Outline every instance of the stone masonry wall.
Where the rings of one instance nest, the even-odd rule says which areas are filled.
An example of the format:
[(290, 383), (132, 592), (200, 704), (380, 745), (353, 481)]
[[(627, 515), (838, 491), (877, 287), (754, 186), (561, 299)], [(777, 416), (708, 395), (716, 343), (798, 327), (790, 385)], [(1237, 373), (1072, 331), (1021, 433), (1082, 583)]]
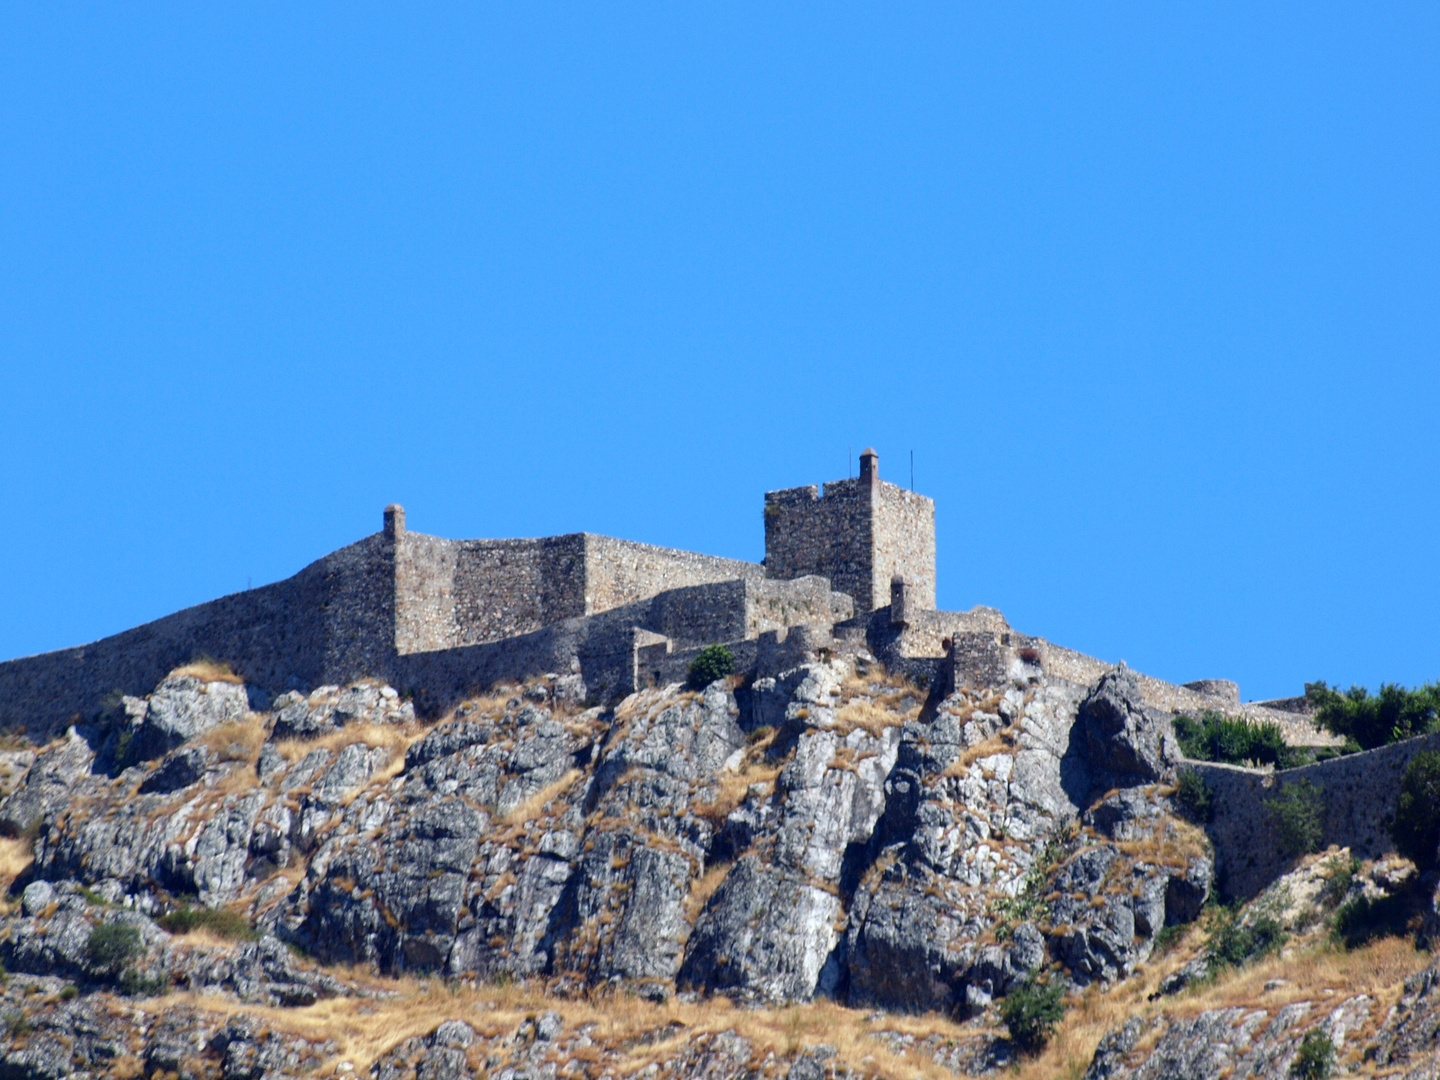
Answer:
[(393, 547), (378, 533), (323, 557), (287, 580), (201, 604), (86, 645), (0, 663), (0, 728), (23, 731), (43, 742), (77, 719), (90, 719), (111, 693), (147, 694), (171, 669), (202, 657), (229, 663), (249, 684), (275, 692), (289, 686), (310, 687), (325, 682), (342, 682), (384, 670), (392, 650)]
[(852, 596), (856, 615), (865, 615), (888, 602), (888, 580), (884, 598), (878, 600), (873, 579), (873, 539), (870, 508), (870, 485), (854, 479), (827, 483), (822, 490), (813, 485), (765, 493), (765, 574), (772, 579), (791, 579), (807, 575), (828, 576), (834, 589)]
[(890, 604), (890, 579), (898, 573), (906, 579), (911, 608), (919, 610), (935, 608), (934, 501), (881, 480), (873, 472), (867, 477), (769, 492), (765, 495), (766, 576), (785, 579), (811, 574), (829, 577), (834, 588), (853, 597), (855, 614), (861, 617)]
[(671, 589), (743, 579), (764, 579), (767, 570), (759, 564), (711, 556), (586, 533), (582, 534), (585, 541), (585, 613), (594, 614), (646, 599)]
[(904, 577), (908, 604), (911, 610), (933, 610), (936, 606), (935, 504), (932, 499), (883, 481), (877, 481), (873, 490), (873, 576), (877, 591), (876, 606), (888, 603), (891, 578), (896, 575)]
[(1304, 778), (1322, 788), (1325, 812), (1320, 848), (1333, 844), (1348, 847), (1359, 858), (1376, 858), (1395, 850), (1387, 832), (1406, 765), (1420, 751), (1440, 749), (1440, 734), (1432, 734), (1296, 769), (1272, 772), (1206, 762), (1193, 762), (1188, 765), (1203, 776), (1210, 790), (1213, 816), (1206, 829), (1215, 847), (1221, 890), (1227, 899), (1252, 897), (1293, 862), (1280, 849), (1277, 829), (1264, 803), (1288, 785)]

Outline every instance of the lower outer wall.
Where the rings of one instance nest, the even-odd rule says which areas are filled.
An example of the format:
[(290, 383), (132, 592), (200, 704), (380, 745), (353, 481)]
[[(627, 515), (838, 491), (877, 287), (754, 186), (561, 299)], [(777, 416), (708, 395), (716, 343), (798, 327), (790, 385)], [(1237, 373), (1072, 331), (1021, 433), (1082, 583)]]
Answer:
[(1221, 894), (1228, 899), (1249, 899), (1295, 863), (1281, 849), (1273, 819), (1264, 804), (1289, 783), (1305, 779), (1322, 787), (1325, 807), (1321, 849), (1331, 845), (1349, 848), (1358, 858), (1377, 858), (1395, 851), (1388, 832), (1405, 768), (1418, 752), (1440, 749), (1440, 734), (1433, 734), (1304, 767), (1272, 773), (1208, 762), (1190, 762), (1186, 765), (1203, 776), (1210, 790), (1213, 816), (1206, 829), (1215, 847)]

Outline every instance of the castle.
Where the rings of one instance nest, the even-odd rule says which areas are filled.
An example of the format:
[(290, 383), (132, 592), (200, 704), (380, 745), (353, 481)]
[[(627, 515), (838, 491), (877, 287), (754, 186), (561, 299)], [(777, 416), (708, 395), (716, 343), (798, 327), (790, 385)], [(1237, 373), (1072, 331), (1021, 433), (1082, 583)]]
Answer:
[[(579, 673), (594, 699), (611, 699), (645, 685), (682, 679), (701, 647), (727, 644), (742, 671), (776, 671), (822, 649), (867, 650), (926, 685), (1025, 673), (1027, 665), (1087, 683), (1108, 667), (1103, 662), (1015, 633), (995, 610), (936, 611), (934, 501), (880, 479), (878, 454), (866, 449), (856, 478), (766, 493), (764, 504), (765, 560), (760, 565), (584, 533), (537, 539), (451, 540), (407, 531), (403, 507), (386, 507), (381, 531), (321, 558), (287, 580), (213, 600), (86, 645), (0, 663), (0, 726), (44, 737), (95, 714), (118, 693), (143, 695), (173, 669), (202, 656), (229, 664), (256, 696), (377, 677), (414, 695), (418, 708), (433, 713), (497, 682), (550, 673)], [(1240, 707), (1234, 685), (1215, 681), (1178, 686), (1147, 679), (1147, 692), (1163, 708)]]

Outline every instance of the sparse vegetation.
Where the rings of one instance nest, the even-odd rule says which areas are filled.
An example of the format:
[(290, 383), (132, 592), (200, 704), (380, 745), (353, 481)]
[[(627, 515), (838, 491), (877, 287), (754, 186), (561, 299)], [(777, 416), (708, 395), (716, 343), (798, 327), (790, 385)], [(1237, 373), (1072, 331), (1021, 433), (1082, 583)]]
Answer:
[(1243, 765), (1252, 763), (1272, 765), (1281, 769), (1293, 767), (1301, 762), (1300, 752), (1286, 744), (1281, 727), (1273, 722), (1256, 723), (1242, 718), (1233, 718), (1208, 710), (1197, 719), (1186, 715), (1177, 716), (1174, 721), (1175, 733), (1183, 753), (1191, 759)]
[(234, 940), (257, 940), (259, 935), (243, 916), (236, 912), (226, 909), (214, 909), (186, 906), (169, 913), (157, 920), (158, 925), (172, 934), (184, 934), (199, 930), (209, 931), (219, 937)]
[(105, 974), (115, 976), (144, 951), (140, 933), (136, 927), (128, 923), (111, 922), (98, 924), (92, 930), (87, 943), (87, 957), (92, 965)]
[(200, 656), (188, 663), (170, 672), (170, 677), (190, 676), (205, 682), (227, 682), (239, 685), (243, 681), (232, 669), (228, 663), (219, 662), (207, 656)]
[(1409, 896), (1398, 894), (1373, 899), (1365, 896), (1359, 896), (1342, 904), (1336, 911), (1333, 929), (1335, 940), (1348, 949), (1354, 949), (1382, 937), (1391, 937), (1405, 934), (1412, 907)]
[(689, 667), (687, 682), (687, 687), (694, 690), (703, 689), (715, 681), (731, 674), (735, 671), (734, 657), (728, 648), (722, 645), (711, 645), (701, 650)]
[(1229, 911), (1221, 914), (1212, 928), (1206, 948), (1207, 963), (1212, 976), (1228, 968), (1237, 967), (1278, 950), (1285, 940), (1285, 934), (1280, 924), (1273, 916), (1262, 914), (1246, 925), (1235, 912)]
[(1335, 1057), (1335, 1047), (1329, 1036), (1317, 1028), (1307, 1033), (1301, 1043), (1298, 1054), (1291, 1068), (1291, 1075), (1302, 1080), (1326, 1080), (1331, 1076)]
[(1440, 753), (1428, 751), (1416, 754), (1405, 769), (1390, 832), (1398, 850), (1422, 868), (1428, 868), (1435, 863), (1437, 847), (1440, 843)]
[(1210, 821), (1212, 813), (1212, 801), (1209, 788), (1204, 778), (1197, 770), (1185, 769), (1179, 773), (1175, 795), (1176, 802), (1186, 817), (1196, 824), (1202, 825)]
[(1289, 856), (1293, 857), (1317, 851), (1322, 838), (1325, 807), (1322, 788), (1306, 778), (1285, 784), (1277, 794), (1263, 802), (1278, 830), (1281, 849)]
[(1000, 1012), (1013, 1042), (1022, 1053), (1035, 1054), (1044, 1047), (1065, 1015), (1065, 991), (1060, 983), (1033, 974), (1002, 1001)]
[(1317, 723), (1335, 734), (1352, 740), (1362, 749), (1370, 749), (1389, 743), (1440, 730), (1440, 682), (1426, 684), (1414, 690), (1408, 690), (1397, 684), (1382, 684), (1377, 695), (1371, 695), (1364, 686), (1352, 686), (1344, 693), (1320, 681), (1306, 684), (1305, 695), (1314, 708)]

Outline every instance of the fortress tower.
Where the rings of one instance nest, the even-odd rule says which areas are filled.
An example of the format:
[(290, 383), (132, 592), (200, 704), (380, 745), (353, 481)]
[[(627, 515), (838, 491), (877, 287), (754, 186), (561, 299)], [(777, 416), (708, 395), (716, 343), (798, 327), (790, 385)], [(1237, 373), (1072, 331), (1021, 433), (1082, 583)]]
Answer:
[(878, 455), (868, 447), (860, 457), (860, 478), (807, 486), (766, 493), (765, 502), (766, 576), (786, 580), (808, 574), (828, 576), (834, 589), (852, 596), (857, 617), (890, 605), (893, 576), (903, 577), (905, 604), (911, 610), (935, 610), (935, 554), (934, 501), (879, 479)]

